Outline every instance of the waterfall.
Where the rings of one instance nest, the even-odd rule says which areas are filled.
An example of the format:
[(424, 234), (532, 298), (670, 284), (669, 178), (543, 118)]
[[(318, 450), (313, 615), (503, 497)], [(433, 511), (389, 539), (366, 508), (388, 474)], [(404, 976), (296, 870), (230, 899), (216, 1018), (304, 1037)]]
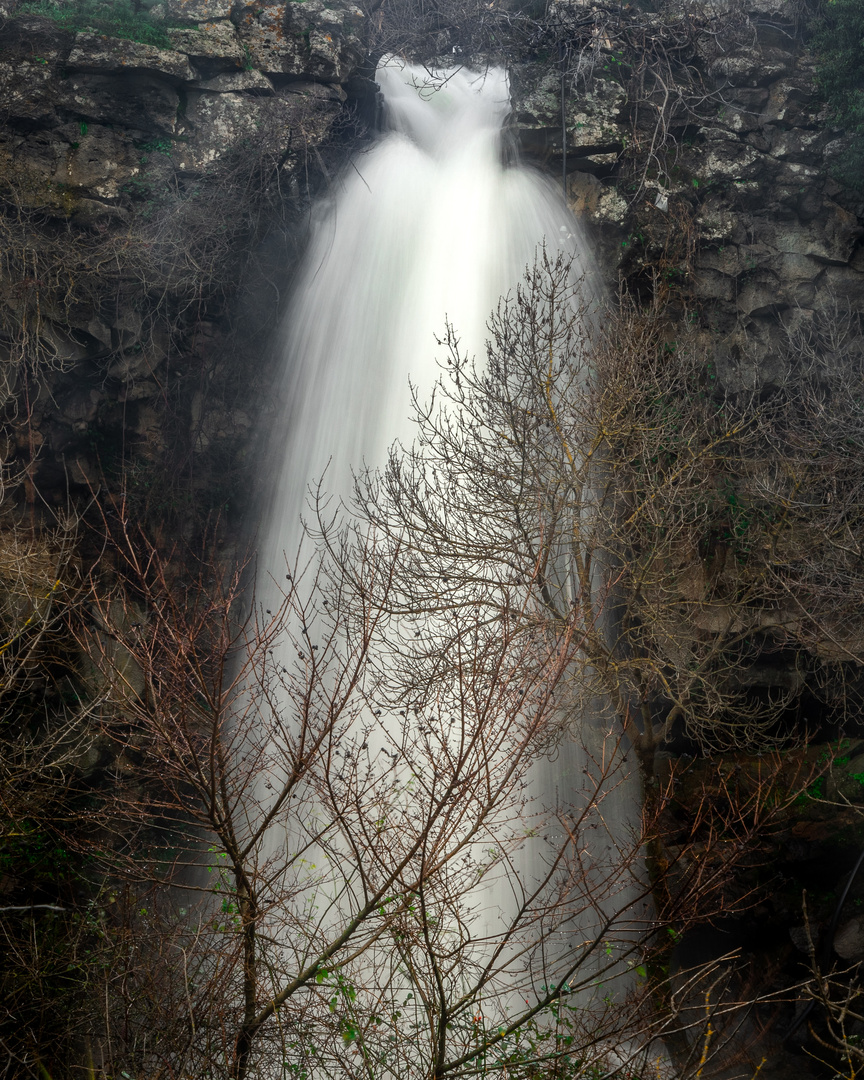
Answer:
[(425, 400), (436, 379), (436, 335), (442, 336), (448, 318), (468, 353), (483, 354), (487, 319), (500, 298), (518, 283), (541, 243), (563, 247), (579, 262), (576, 225), (550, 181), (534, 170), (502, 164), (501, 129), (510, 109), (507, 75), (496, 67), (480, 73), (461, 69), (438, 74), (390, 60), (375, 75), (383, 93), (386, 131), (368, 151), (357, 156), (320, 212), (286, 324), (282, 458), (263, 542), (263, 566), (279, 568), (296, 554), (308, 488), (326, 473), (324, 488), (338, 499), (351, 495), (351, 469), (384, 466), (388, 447), (395, 441), (411, 442), (409, 379)]
[[(510, 110), (508, 79), (503, 69), (432, 71), (390, 60), (375, 75), (383, 93), (385, 131), (354, 160), (317, 211), (312, 238), (285, 323), (282, 427), (271, 443), (274, 495), (263, 527), (257, 601), (266, 608), (268, 581), (283, 582), (286, 564), (292, 565), (302, 538), (302, 516), (310, 514), (309, 491), (322, 479), (334, 510), (351, 499), (354, 471), (384, 467), (392, 443), (413, 441), (411, 387), (420, 401), (428, 400), (439, 372), (440, 339), (449, 321), (460, 339), (462, 353), (484, 357), (487, 320), (501, 297), (515, 288), (543, 245), (572, 259), (577, 274), (587, 272), (590, 261), (577, 225), (552, 182), (534, 170), (502, 160), (502, 129)], [(575, 745), (560, 748), (556, 762), (544, 763), (533, 783), (578, 804), (590, 761)], [(607, 801), (603, 829), (617, 815), (623, 847), (640, 812), (631, 785), (618, 801), (614, 815)], [(569, 927), (556, 946), (561, 951), (583, 947), (597, 926)], [(602, 842), (599, 829), (595, 864), (614, 867), (616, 838)], [(606, 753), (599, 729), (588, 739), (597, 761)]]

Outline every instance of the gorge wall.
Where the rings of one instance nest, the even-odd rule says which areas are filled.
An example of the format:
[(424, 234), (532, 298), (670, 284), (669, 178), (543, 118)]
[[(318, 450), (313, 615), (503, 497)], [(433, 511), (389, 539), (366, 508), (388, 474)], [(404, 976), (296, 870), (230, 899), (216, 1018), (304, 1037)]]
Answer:
[[(800, 9), (779, 0), (752, 0), (740, 4), (726, 0), (712, 5), (686, 4), (660, 14), (630, 13), (630, 24), (605, 25), (599, 17), (589, 31), (606, 39), (600, 51), (590, 37), (568, 76), (565, 103), (568, 163), (568, 196), (575, 211), (595, 225), (606, 259), (638, 291), (653, 275), (686, 293), (701, 327), (712, 336), (720, 362), (728, 352), (763, 359), (779, 342), (782, 329), (812, 318), (813, 310), (834, 302), (856, 305), (860, 299), (864, 262), (861, 196), (842, 187), (831, 175), (849, 140), (832, 122), (817, 89), (815, 58), (803, 40)], [(559, 172), (561, 166), (560, 76), (558, 71), (529, 66), (519, 71), (515, 121), (523, 145)], [(626, 88), (618, 76), (625, 56), (642, 42), (645, 68), (674, 52), (680, 79), (646, 89), (644, 80)]]
[[(8, 483), (4, 537), (23, 522), (50, 527), (57, 515), (86, 512), (97, 495), (122, 498), (127, 513), (150, 528), (193, 542), (216, 519), (218, 540), (231, 556), (253, 483), (257, 431), (270, 423), (268, 342), (281, 314), (313, 198), (337, 181), (348, 154), (368, 139), (376, 108), (369, 56), (381, 51), (376, 16), (345, 0), (236, 4), (226, 0), (164, 0), (149, 16), (163, 36), (159, 45), (111, 36), (26, 11), (16, 0), (0, 0), (0, 387), (5, 423), (2, 449)], [(772, 383), (789, 334), (859, 304), (864, 273), (864, 201), (832, 176), (849, 138), (831, 124), (816, 87), (815, 62), (797, 13), (783, 0), (720, 0), (706, 4), (670, 3), (660, 12), (559, 2), (547, 5), (552, 38), (519, 42), (511, 68), (514, 108), (511, 129), (523, 155), (566, 182), (568, 201), (590, 227), (606, 276), (642, 300), (663, 299), (671, 326), (698, 338), (726, 383)], [(798, 907), (802, 882), (823, 887), (812, 913), (817, 926), (830, 924), (832, 899), (863, 837), (857, 809), (843, 815), (808, 803), (772, 840), (785, 885), (755, 913), (750, 930), (720, 928), (785, 986), (804, 951)], [(23, 594), (19, 559), (0, 561), (0, 582), (12, 627), (36, 613), (54, 564), (44, 551), (30, 565)], [(832, 751), (839, 772), (828, 784), (852, 804), (861, 801), (864, 760), (856, 731)], [(89, 775), (103, 775), (120, 757), (103, 743), (77, 765)], [(795, 661), (762, 672), (762, 690), (786, 686), (796, 671)], [(758, 763), (740, 754), (723, 767), (745, 785)], [(82, 565), (99, 552), (85, 532), (80, 541)], [(864, 957), (860, 933), (843, 957)], [(459, 44), (445, 34), (438, 45), (450, 57)], [(807, 751), (813, 764), (828, 750)]]
[[(231, 500), (227, 492), (256, 424), (254, 397), (268, 333), (275, 323), (312, 194), (337, 177), (342, 159), (374, 120), (374, 87), (367, 78), (371, 19), (351, 3), (230, 4), (229, 0), (170, 0), (153, 10), (164, 22), (165, 48), (60, 25), (5, 0), (0, 28), (0, 99), (4, 105), (0, 168), (4, 199), (2, 308), (4, 392), (9, 419), (6, 461), (14, 460), (52, 505), (93, 488), (100, 472), (124, 467), (142, 502), (159, 514), (180, 495), (162, 488), (166, 471), (189, 480), (186, 496), (212, 509)], [(514, 131), (525, 155), (561, 175), (561, 90), (565, 99), (567, 189), (573, 209), (591, 224), (605, 270), (644, 295), (660, 283), (682, 298), (723, 365), (730, 356), (770, 357), (788, 328), (807, 322), (825, 303), (854, 304), (861, 291), (863, 202), (832, 179), (832, 163), (844, 150), (844, 134), (832, 128), (815, 86), (814, 64), (791, 7), (780, 0), (725, 1), (716, 5), (670, 5), (661, 13), (550, 4), (565, 53), (526, 49), (513, 65)], [(632, 65), (640, 50), (646, 70), (660, 59), (673, 79), (662, 102)]]
[(0, 96), (3, 112), (0, 171), (4, 202), (2, 311), (4, 392), (8, 442), (4, 457), (27, 484), (26, 501), (61, 507), (124, 473), (139, 513), (175, 516), (181, 505), (225, 509), (252, 426), (250, 384), (255, 386), (312, 194), (337, 173), (358, 114), (357, 101), (371, 86), (356, 75), (366, 58), (365, 18), (356, 6), (318, 3), (236, 6), (225, 2), (175, 0), (162, 11), (170, 48), (63, 27), (50, 18), (17, 13), (7, 3), (0, 26)]

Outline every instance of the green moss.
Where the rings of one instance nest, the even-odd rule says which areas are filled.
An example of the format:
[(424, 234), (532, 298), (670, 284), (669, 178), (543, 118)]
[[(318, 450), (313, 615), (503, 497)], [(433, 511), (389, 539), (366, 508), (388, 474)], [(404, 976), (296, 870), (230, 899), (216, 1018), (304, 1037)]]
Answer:
[(63, 28), (76, 31), (88, 30), (161, 48), (171, 48), (171, 43), (163, 26), (153, 21), (146, 10), (135, 11), (131, 0), (71, 0), (65, 3), (52, 2), (52, 0), (26, 0), (19, 9), (19, 13), (40, 15), (51, 19)]
[(824, 777), (819, 777), (807, 788), (805, 792), (798, 796), (795, 802), (796, 806), (806, 805), (809, 801), (823, 799), (825, 794), (825, 781)]

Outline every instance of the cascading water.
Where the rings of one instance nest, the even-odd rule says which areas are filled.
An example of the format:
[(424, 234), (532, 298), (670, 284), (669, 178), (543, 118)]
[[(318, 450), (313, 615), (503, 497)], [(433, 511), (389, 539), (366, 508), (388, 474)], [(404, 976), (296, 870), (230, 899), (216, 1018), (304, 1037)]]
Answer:
[(388, 447), (396, 440), (411, 441), (409, 379), (423, 398), (431, 392), (436, 376), (436, 335), (441, 336), (448, 318), (467, 353), (483, 354), (487, 320), (498, 299), (517, 284), (542, 243), (565, 247), (578, 264), (583, 257), (576, 243), (577, 226), (550, 182), (531, 169), (504, 167), (501, 158), (501, 127), (510, 110), (507, 74), (495, 67), (481, 74), (462, 69), (435, 76), (423, 68), (387, 63), (380, 67), (376, 77), (383, 93), (387, 133), (355, 160), (319, 219), (287, 322), (284, 453), (263, 545), (263, 566), (277, 568), (296, 553), (308, 487), (326, 473), (325, 490), (340, 499), (351, 494), (351, 469), (384, 466)]
[[(551, 182), (536, 171), (503, 163), (501, 130), (510, 109), (507, 75), (496, 67), (481, 73), (460, 69), (437, 73), (392, 61), (383, 63), (376, 76), (382, 91), (387, 130), (368, 151), (358, 156), (320, 212), (286, 323), (283, 426), (272, 442), (282, 460), (274, 460), (274, 493), (263, 531), (257, 601), (266, 608), (298, 552), (310, 490), (322, 479), (333, 509), (353, 495), (353, 470), (384, 467), (389, 446), (413, 441), (411, 385), (421, 401), (429, 398), (439, 373), (436, 342), (449, 320), (460, 340), (462, 354), (484, 356), (488, 317), (502, 296), (514, 289), (544, 244), (572, 258), (576, 274), (587, 272), (589, 260), (576, 223)], [(587, 759), (574, 747), (563, 748), (539, 783), (569, 789), (567, 800), (577, 799)], [(558, 949), (576, 948), (597, 926), (570, 927)], [(638, 801), (631, 790), (618, 804), (618, 818), (638, 820)], [(614, 837), (602, 852), (598, 833), (597, 862), (613, 859)], [(610, 823), (610, 801), (602, 826), (625, 835), (627, 825)], [(603, 757), (602, 738), (595, 733), (594, 750)], [(594, 922), (604, 922), (599, 908)]]

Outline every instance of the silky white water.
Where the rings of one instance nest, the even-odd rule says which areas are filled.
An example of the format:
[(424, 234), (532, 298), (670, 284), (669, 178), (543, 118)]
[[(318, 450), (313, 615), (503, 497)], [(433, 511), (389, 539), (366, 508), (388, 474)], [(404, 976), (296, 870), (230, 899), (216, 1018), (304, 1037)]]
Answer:
[[(421, 401), (428, 400), (439, 372), (436, 360), (444, 350), (437, 344), (449, 320), (461, 342), (463, 353), (484, 356), (487, 320), (501, 297), (514, 288), (543, 245), (572, 257), (576, 274), (588, 272), (590, 260), (579, 230), (553, 183), (532, 169), (503, 163), (501, 131), (510, 109), (507, 75), (496, 67), (479, 74), (465, 69), (436, 74), (390, 60), (375, 75), (383, 94), (386, 131), (354, 161), (318, 211), (311, 241), (285, 324), (285, 369), (280, 394), (285, 414), (270, 457), (276, 481), (261, 540), (257, 593), (262, 608), (293, 565), (303, 534), (302, 518), (314, 516), (308, 494), (322, 479), (332, 510), (352, 498), (352, 475), (365, 467), (383, 468), (391, 444), (413, 442), (411, 385)], [(578, 800), (587, 758), (576, 746), (564, 748), (539, 783), (563, 789), (562, 803)], [(638, 821), (638, 802), (630, 788), (614, 814), (609, 801), (602, 831), (624, 834), (627, 822), (615, 824), (615, 815)], [(589, 925), (571, 928), (560, 949), (576, 948), (594, 929)], [(614, 842), (597, 836), (598, 859), (614, 857)], [(602, 757), (602, 737), (594, 732), (594, 749)], [(498, 901), (492, 895), (487, 906), (493, 914)]]
[(424, 400), (436, 379), (437, 342), (449, 318), (467, 352), (483, 355), (487, 320), (501, 296), (514, 287), (544, 241), (555, 249), (565, 245), (579, 263), (574, 221), (551, 183), (532, 169), (504, 166), (501, 159), (501, 128), (510, 108), (506, 73), (496, 67), (481, 74), (462, 69), (437, 79), (424, 69), (389, 62), (375, 75), (383, 93), (387, 132), (366, 152), (356, 158), (322, 208), (286, 324), (285, 433), (274, 496), (263, 538), (263, 566), (277, 571), (296, 555), (309, 486), (325, 475), (324, 489), (336, 499), (351, 496), (351, 469), (383, 466), (391, 443), (411, 440), (409, 379)]

